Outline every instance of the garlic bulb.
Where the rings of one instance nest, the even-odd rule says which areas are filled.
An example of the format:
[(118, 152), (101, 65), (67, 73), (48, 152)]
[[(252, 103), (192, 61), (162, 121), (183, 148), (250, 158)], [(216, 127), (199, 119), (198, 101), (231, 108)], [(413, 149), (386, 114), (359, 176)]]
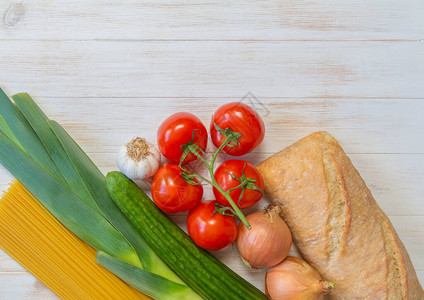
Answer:
[(127, 144), (122, 146), (118, 155), (117, 164), (120, 171), (133, 181), (137, 182), (150, 177), (154, 175), (159, 167), (161, 157), (160, 153), (152, 144), (147, 142), (144, 138), (137, 137), (133, 139)]
[(303, 260), (295, 257), (288, 256), (285, 260), (276, 266), (268, 270), (265, 279), (265, 284), (266, 294), (273, 300), (323, 300), (325, 295), (331, 292), (332, 288), (334, 287), (334, 283), (323, 280), (316, 270)]

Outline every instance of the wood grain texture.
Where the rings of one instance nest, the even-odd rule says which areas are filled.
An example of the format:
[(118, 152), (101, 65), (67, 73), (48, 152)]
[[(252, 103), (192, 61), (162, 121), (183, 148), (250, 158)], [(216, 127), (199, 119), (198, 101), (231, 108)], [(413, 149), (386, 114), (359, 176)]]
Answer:
[[(0, 287), (2, 288), (0, 291), (0, 299), (5, 300), (33, 300), (37, 299), (44, 300), (51, 300), (58, 299), (53, 293), (46, 288), (30, 274), (23, 272), (17, 272), (13, 273), (0, 273)], [(257, 280), (263, 281), (263, 275), (262, 271), (252, 271), (257, 278)], [(417, 271), (417, 275), (421, 283), (424, 281), (424, 271)]]
[(0, 272), (0, 299), (5, 300), (17, 300), (34, 299), (38, 299), (49, 300), (58, 299), (58, 297), (54, 294), (41, 283), (30, 274), (25, 272)]
[(0, 39), (39, 39), (62, 40), (66, 39), (83, 40), (87, 39), (182, 40), (332, 40), (360, 39), (422, 39), (424, 35), (424, 2), (419, 0), (358, 1), (354, 0), (328, 1), (305, 0), (271, 1), (209, 1), (205, 2), (193, 1), (103, 1), (98, 0), (88, 1), (81, 0), (71, 1), (58, 0), (54, 1), (1, 1), (0, 10), (6, 13), (0, 28)]
[(136, 41), (9, 41), (0, 43), (0, 82), (13, 93), (23, 89), (40, 97), (54, 96), (69, 97), (81, 96), (90, 97), (239, 97), (250, 90), (258, 97), (317, 97), (422, 98), (424, 94), (424, 41), (394, 42), (293, 41), (285, 42), (262, 42), (184, 41), (167, 42), (161, 41), (142, 42)]
[[(190, 0), (181, 1), (47, 0), (0, 0), (0, 85), (10, 94), (24, 91), (30, 93), (49, 116), (62, 124), (104, 172), (116, 169), (115, 156), (120, 145), (138, 134), (155, 142), (156, 129), (166, 116), (178, 111), (189, 111), (197, 115), (207, 124), (213, 111), (221, 104), (239, 100), (250, 91), (257, 97), (249, 96), (243, 101), (254, 106), (265, 119), (267, 133), (263, 144), (245, 158), (256, 163), (313, 131), (326, 130), (337, 138), (367, 183), (380, 206), (387, 213), (410, 254), (420, 279), (424, 284), (424, 203), (421, 196), (424, 192), (424, 56), (424, 0), (328, 1), (309, 0), (267, 1), (210, 1), (202, 3)], [(56, 299), (56, 297), (0, 250), (0, 300)], [(215, 254), (237, 272), (263, 290), (264, 271), (248, 271), (231, 248)], [(5, 189), (12, 176), (0, 166), (0, 191)], [(184, 229), (185, 214), (172, 217)], [(205, 200), (213, 195), (208, 187), (205, 191)], [(266, 204), (265, 200), (249, 212)]]
[[(266, 137), (256, 152), (274, 153), (314, 131), (326, 130), (336, 137), (346, 150), (347, 153), (424, 154), (424, 145), (422, 137), (424, 133), (424, 101), (420, 99), (352, 99), (328, 98), (312, 99), (248, 97), (242, 99), (244, 93), (237, 98), (125, 98), (121, 97), (111, 98), (79, 98), (45, 97), (27, 90), (31, 94), (46, 114), (64, 126), (87, 152), (94, 153), (102, 152), (115, 153), (120, 145), (139, 134), (155, 142), (157, 129), (166, 117), (178, 111), (189, 111), (196, 115), (209, 127), (211, 114), (222, 104), (233, 101), (241, 101), (256, 108), (266, 124)], [(20, 89), (12, 92), (21, 92), (24, 90)]]

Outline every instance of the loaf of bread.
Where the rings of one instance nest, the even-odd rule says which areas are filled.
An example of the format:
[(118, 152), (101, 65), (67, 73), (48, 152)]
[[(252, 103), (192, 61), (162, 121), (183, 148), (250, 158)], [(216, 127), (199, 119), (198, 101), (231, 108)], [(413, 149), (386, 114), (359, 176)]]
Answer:
[(306, 137), (262, 162), (258, 165), (258, 169), (263, 177), (265, 185), (265, 192), (271, 201), (281, 207), (283, 217), (292, 232), (293, 239), (304, 259), (308, 262), (327, 280), (335, 283), (335, 287), (330, 295), (330, 299), (424, 299), (424, 293), (407, 252), (386, 215), (380, 209), (360, 175), (335, 139), (327, 132), (317, 132)]

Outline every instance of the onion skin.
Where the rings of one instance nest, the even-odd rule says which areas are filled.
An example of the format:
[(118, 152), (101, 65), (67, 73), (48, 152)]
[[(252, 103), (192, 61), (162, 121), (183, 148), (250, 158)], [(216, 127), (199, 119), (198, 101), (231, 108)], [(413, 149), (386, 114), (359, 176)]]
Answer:
[(323, 280), (316, 270), (304, 261), (298, 258), (289, 256), (282, 262), (276, 266), (268, 270), (265, 279), (265, 285), (266, 295), (273, 300), (323, 300), (326, 294), (330, 293), (334, 285), (334, 284)]
[(253, 268), (258, 269), (275, 266), (286, 258), (290, 250), (292, 243), (292, 237), (288, 227), (279, 214), (281, 210), (278, 206), (271, 205), (266, 210), (253, 213), (247, 216), (247, 220), (253, 227), (249, 230), (242, 224), (239, 225), (239, 234), (237, 238), (237, 246), (240, 254), (245, 264)]

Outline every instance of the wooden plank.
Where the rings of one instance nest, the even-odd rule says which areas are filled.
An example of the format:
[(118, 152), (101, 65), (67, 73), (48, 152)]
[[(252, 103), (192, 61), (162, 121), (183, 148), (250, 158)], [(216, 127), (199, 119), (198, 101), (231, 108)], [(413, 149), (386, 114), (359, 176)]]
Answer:
[(253, 42), (199, 42), (187, 41), (183, 42), (93, 41), (9, 41), (0, 45), (0, 83), (11, 92), (26, 91), (40, 97), (194, 97), (240, 97), (250, 91), (260, 98), (271, 97), (411, 98), (422, 98), (424, 94), (424, 42), (331, 42), (327, 41)]
[(0, 273), (9, 273), (24, 272), (25, 270), (24, 268), (15, 261), (2, 250), (0, 248)]
[[(3, 300), (29, 300), (27, 299), (36, 300), (51, 300), (58, 299), (55, 295), (33, 278), (30, 274), (24, 273), (17, 273), (12, 275), (8, 275), (8, 273), (0, 274), (0, 286), (4, 285), (6, 288), (4, 291), (0, 290), (0, 298)], [(252, 273), (263, 281), (263, 271), (252, 270)], [(421, 283), (424, 283), (424, 271), (417, 271), (418, 278)], [(39, 284), (42, 287), (38, 287)], [(34, 286), (38, 286), (35, 289)]]
[(0, 299), (5, 300), (26, 300), (30, 299), (51, 300), (60, 299), (55, 295), (41, 283), (31, 275), (27, 273), (19, 272), (15, 273), (5, 272), (0, 272)]
[[(424, 242), (423, 238), (424, 234), (424, 216), (390, 216), (390, 219), (399, 236), (407, 249), (411, 259), (415, 268), (420, 271), (424, 271)], [(424, 285), (424, 280), (420, 282)]]
[(424, 283), (424, 271), (417, 271), (417, 275), (418, 279), (423, 287)]
[(103, 1), (98, 0), (90, 1), (77, 0), (73, 1), (15, 1), (9, 0), (0, 2), (0, 11), (5, 17), (0, 27), (0, 39), (48, 39), (52, 40), (75, 39), (85, 39), (180, 40), (334, 40), (359, 39), (422, 39), (424, 35), (424, 2), (419, 0), (358, 1), (354, 0), (330, 1), (300, 0), (278, 1), (260, 1), (250, 0), (241, 2), (211, 1), (200, 3), (196, 1), (115, 1), (111, 0)]
[[(347, 153), (424, 153), (424, 119), (421, 115), (424, 111), (424, 101), (420, 99), (342, 99), (338, 98), (306, 99), (266, 98), (257, 96), (257, 100), (251, 96), (241, 99), (244, 94), (237, 98), (192, 98), (188, 99), (168, 98), (82, 98), (73, 99), (44, 97), (33, 93), (35, 99), (46, 113), (64, 126), (85, 151), (92, 153), (103, 152), (115, 153), (119, 147), (137, 135), (145, 137), (156, 143), (156, 130), (167, 116), (179, 111), (188, 111), (198, 116), (208, 129), (211, 116), (219, 106), (232, 101), (241, 101), (254, 107), (262, 117), (266, 126), (265, 139), (256, 152), (274, 153), (299, 139), (315, 131), (326, 130), (337, 138)], [(209, 151), (215, 149), (209, 142)]]

